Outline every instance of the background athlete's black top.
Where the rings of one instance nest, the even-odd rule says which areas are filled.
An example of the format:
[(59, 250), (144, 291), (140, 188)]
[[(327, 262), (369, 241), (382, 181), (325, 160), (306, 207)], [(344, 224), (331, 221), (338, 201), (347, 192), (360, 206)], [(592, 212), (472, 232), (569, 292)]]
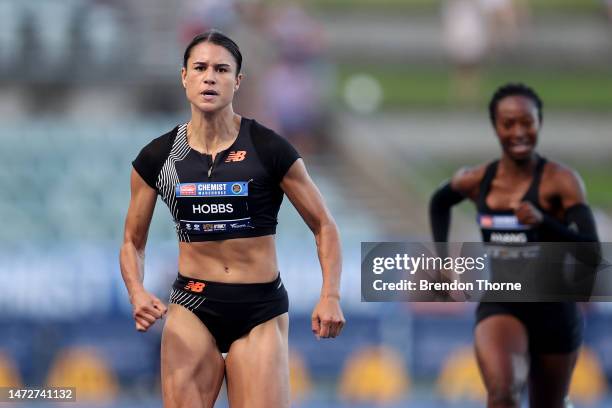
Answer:
[[(476, 203), (478, 214), (478, 221), (484, 242), (493, 242), (501, 244), (524, 244), (528, 242), (533, 242), (554, 241), (556, 237), (547, 236), (543, 230), (522, 224), (518, 220), (513, 209), (496, 210), (490, 209), (486, 202), (487, 197), (490, 191), (491, 185), (496, 175), (499, 161), (497, 160), (487, 166), (486, 170), (480, 185), (479, 194)], [(532, 181), (527, 191), (520, 201), (528, 201), (544, 214), (545, 210), (539, 205), (539, 188), (546, 159), (542, 157), (538, 157)]]
[[(483, 241), (487, 244), (491, 276), (492, 280), (501, 282), (518, 280), (529, 287), (522, 289), (523, 296), (530, 290), (536, 290), (537, 278), (549, 278), (551, 273), (543, 262), (544, 257), (539, 242), (556, 239), (538, 226), (522, 225), (511, 208), (499, 210), (491, 209), (486, 202), (493, 181), (497, 172), (499, 161), (495, 161), (488, 165), (480, 185), (479, 193), (476, 203), (478, 214), (478, 221), (481, 231)], [(529, 202), (544, 214), (545, 212), (539, 203), (539, 189), (546, 158), (538, 157), (531, 184), (521, 200)]]
[(142, 149), (132, 164), (134, 168), (147, 184), (156, 190), (167, 205), (174, 219), (179, 240), (183, 242), (203, 241), (262, 236), (275, 233), (278, 212), (284, 196), (279, 184), (291, 165), (300, 157), (296, 150), (284, 139), (271, 130), (251, 119), (242, 118), (239, 133), (234, 143), (227, 149), (218, 153), (213, 163), (211, 155), (203, 154), (190, 148), (187, 141), (186, 124), (180, 125), (169, 132), (155, 139)]

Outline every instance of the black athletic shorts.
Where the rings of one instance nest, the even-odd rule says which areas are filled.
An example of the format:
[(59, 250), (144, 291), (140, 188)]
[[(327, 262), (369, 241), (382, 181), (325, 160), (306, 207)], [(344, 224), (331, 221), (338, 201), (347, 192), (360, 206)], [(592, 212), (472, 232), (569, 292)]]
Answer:
[(548, 354), (569, 353), (578, 349), (582, 343), (584, 324), (581, 312), (575, 302), (528, 302), (524, 303), (512, 302), (501, 303), (495, 302), (483, 302), (478, 305), (476, 312), (476, 325), (489, 316), (503, 314), (515, 316), (526, 328), (528, 335), (530, 353)]
[(170, 303), (178, 304), (193, 312), (207, 328), (216, 341), (217, 346), (222, 353), (227, 352), (234, 341), (247, 334), (256, 326), (288, 311), (289, 304), (287, 292), (279, 276), (273, 282), (248, 284), (212, 282), (186, 277), (179, 273), (170, 295)]

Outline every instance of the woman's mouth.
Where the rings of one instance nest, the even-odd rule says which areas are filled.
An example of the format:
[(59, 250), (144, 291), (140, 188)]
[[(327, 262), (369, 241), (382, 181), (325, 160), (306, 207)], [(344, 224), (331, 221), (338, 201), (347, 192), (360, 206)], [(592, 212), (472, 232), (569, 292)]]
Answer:
[(212, 100), (219, 95), (217, 91), (208, 89), (202, 92), (201, 93), (205, 100), (209, 101)]
[(532, 150), (532, 145), (528, 143), (525, 143), (522, 142), (518, 143), (513, 143), (509, 145), (509, 149), (512, 153), (519, 154), (523, 154), (528, 152)]

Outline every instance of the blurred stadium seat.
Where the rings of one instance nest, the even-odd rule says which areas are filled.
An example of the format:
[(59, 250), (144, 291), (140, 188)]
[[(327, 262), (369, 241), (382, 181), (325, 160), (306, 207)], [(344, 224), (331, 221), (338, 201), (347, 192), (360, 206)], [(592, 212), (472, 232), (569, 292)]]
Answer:
[(401, 354), (394, 350), (383, 346), (373, 346), (360, 349), (354, 352), (345, 365), (340, 380), (339, 394), (343, 400), (358, 403), (369, 403), (384, 404), (396, 402), (404, 398), (410, 387), (410, 378), (404, 366)]
[(437, 382), (437, 393), (444, 399), (448, 401), (470, 400), (477, 401), (485, 401), (486, 397), (486, 391), (481, 379), (473, 349), (471, 346), (464, 346), (454, 350), (444, 365)]
[(105, 361), (94, 348), (88, 347), (74, 347), (60, 352), (51, 368), (48, 376), (46, 385), (50, 387), (76, 387), (76, 400), (81, 401), (85, 400), (95, 402), (102, 402), (114, 400), (118, 394), (119, 390), (118, 381), (115, 375)]
[(573, 375), (570, 390), (570, 396), (573, 402), (577, 402), (583, 404), (592, 404), (603, 399), (608, 390), (606, 378), (597, 355), (593, 350), (585, 346), (581, 349)]
[(306, 399), (311, 391), (312, 385), (311, 376), (304, 359), (299, 353), (294, 350), (290, 350), (289, 359), (290, 381), (291, 399), (294, 403)]
[(0, 350), (0, 387), (18, 387), (22, 386), (22, 382), (18, 371), (14, 362), (9, 356)]

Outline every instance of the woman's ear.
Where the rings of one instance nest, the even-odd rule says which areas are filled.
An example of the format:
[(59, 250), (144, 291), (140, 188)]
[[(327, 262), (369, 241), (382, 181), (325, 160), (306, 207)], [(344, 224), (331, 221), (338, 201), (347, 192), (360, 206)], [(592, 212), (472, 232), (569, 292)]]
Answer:
[(243, 78), (243, 74), (241, 73), (239, 74), (238, 74), (236, 78), (236, 82), (234, 88), (235, 91), (238, 91), (241, 82)]
[(181, 81), (184, 89), (186, 89), (186, 75), (187, 73), (186, 68), (182, 67), (181, 70)]

